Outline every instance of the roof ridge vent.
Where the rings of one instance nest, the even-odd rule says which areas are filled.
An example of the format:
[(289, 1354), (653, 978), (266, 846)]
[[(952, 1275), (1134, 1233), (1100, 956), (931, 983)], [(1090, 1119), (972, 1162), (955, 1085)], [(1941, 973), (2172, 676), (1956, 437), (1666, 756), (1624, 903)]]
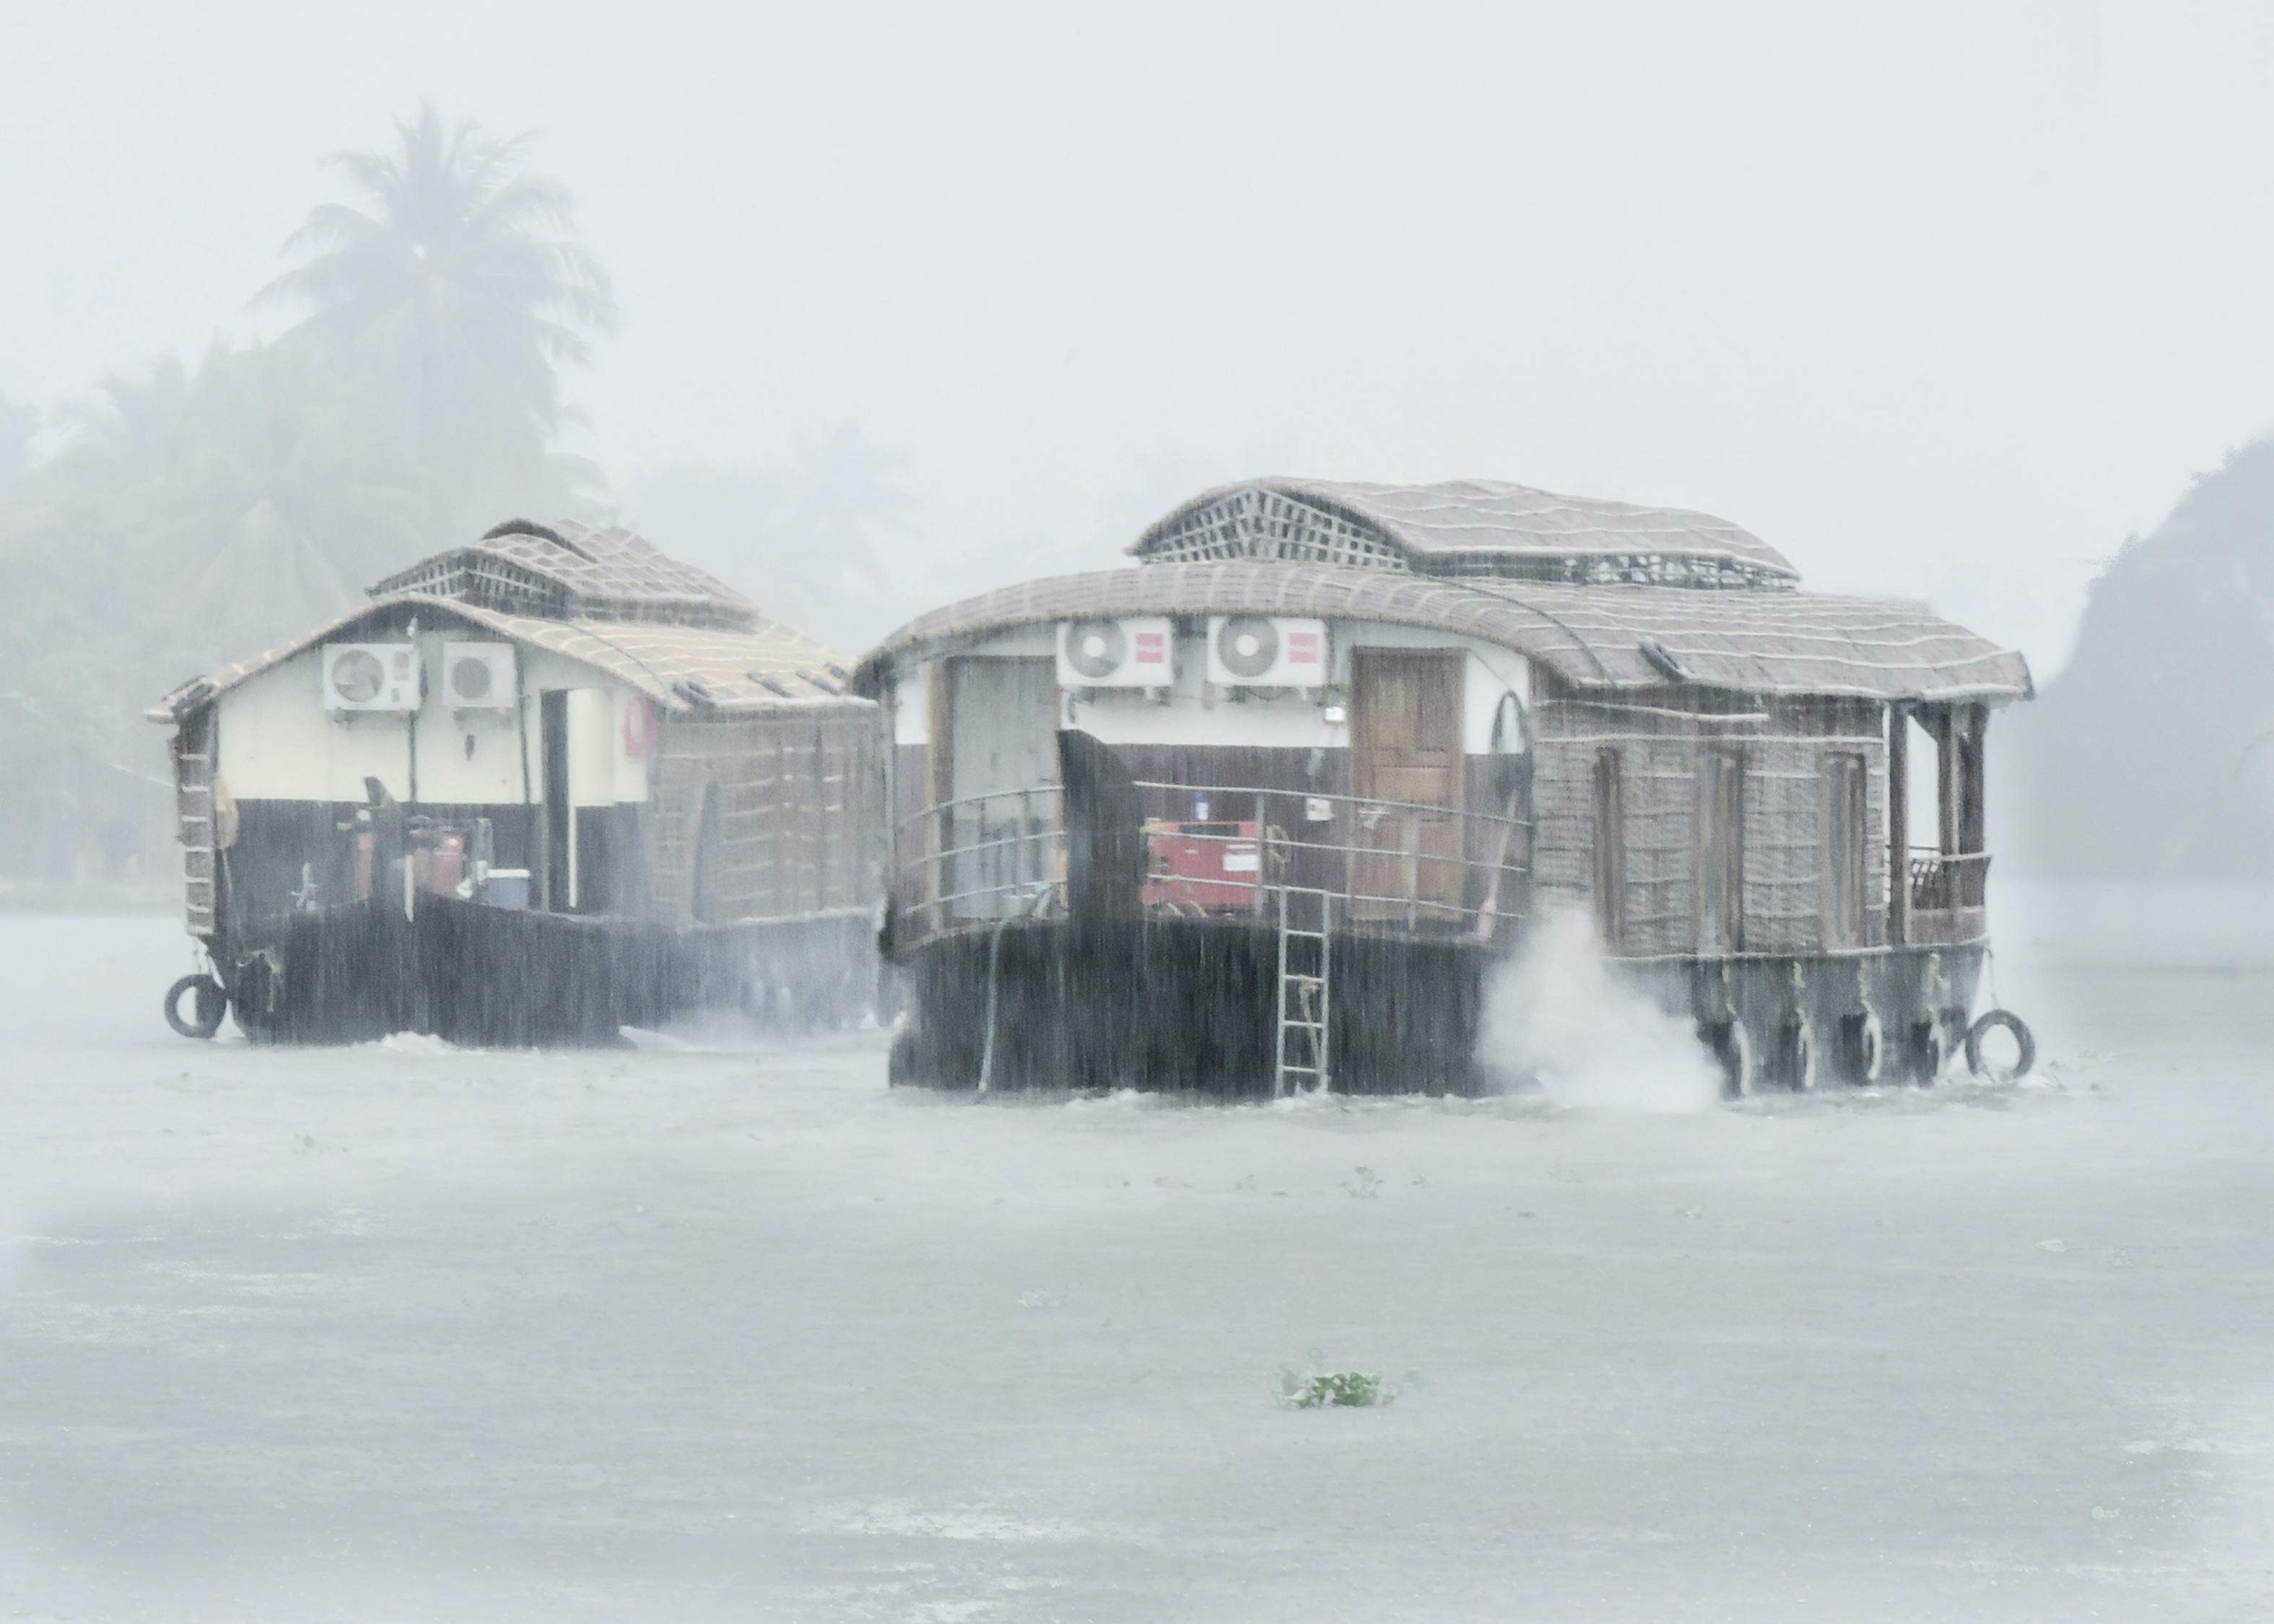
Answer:
[(597, 561), (591, 553), (571, 542), (558, 531), (549, 527), (524, 518), (510, 518), (493, 526), (479, 538), (486, 541), (516, 535), (527, 536), (549, 542), (588, 561)]
[(1779, 590), (1794, 585), (1799, 574), (1778, 550), (1728, 521), (1696, 511), (1555, 493), (1500, 481), (1466, 480), (1407, 485), (1273, 477), (1246, 481), (1200, 492), (1148, 527), (1128, 550), (1142, 563), (1256, 561), (1382, 568), (1451, 578), (1487, 578), (1590, 585), (1638, 585)]

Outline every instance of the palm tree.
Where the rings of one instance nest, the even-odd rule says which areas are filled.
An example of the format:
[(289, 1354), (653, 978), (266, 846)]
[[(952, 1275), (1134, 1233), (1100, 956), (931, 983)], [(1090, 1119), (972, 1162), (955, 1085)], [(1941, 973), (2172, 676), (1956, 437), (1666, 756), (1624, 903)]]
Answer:
[(532, 136), (496, 139), (471, 121), (447, 124), (432, 102), (422, 102), (414, 119), (396, 122), (393, 151), (335, 153), (326, 159), (358, 192), (358, 206), (335, 202), (315, 207), (282, 249), (300, 262), (263, 288), (254, 303), (297, 306), (307, 313), (289, 337), (320, 344), (347, 377), (397, 409), (402, 451), (429, 494), (429, 522), (456, 529), (528, 504), (531, 483), (558, 483), (548, 447), (574, 412), (562, 400), (560, 369), (590, 363), (590, 335), (614, 331), (618, 311), (606, 271), (576, 237), (573, 200), (566, 187), (523, 167)]
[(64, 596), (44, 598), (60, 630), (69, 598), (82, 620), (69, 645), (102, 650), (104, 668), (132, 685), (169, 684), (166, 670), (187, 669), (267, 644), (350, 606), (357, 585), (413, 557), (418, 523), (395, 466), (369, 455), (370, 426), (346, 416), (317, 371), (275, 350), (214, 345), (192, 369), (169, 358), (145, 373), (107, 377), (93, 397), (58, 414), (64, 440), (41, 470), (11, 544), (69, 567)]

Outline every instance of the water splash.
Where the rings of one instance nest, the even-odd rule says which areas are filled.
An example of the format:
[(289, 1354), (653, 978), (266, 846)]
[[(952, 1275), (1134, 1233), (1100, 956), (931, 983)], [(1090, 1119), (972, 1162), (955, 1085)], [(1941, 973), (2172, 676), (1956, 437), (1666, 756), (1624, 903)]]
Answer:
[(1612, 973), (1588, 918), (1568, 909), (1542, 917), (1525, 947), (1488, 989), (1480, 1046), (1491, 1070), (1517, 1079), (1530, 1077), (1556, 1105), (1628, 1112), (1690, 1113), (1711, 1109), (1721, 1099), (1721, 1072), (1686, 1021), (1668, 1013)]

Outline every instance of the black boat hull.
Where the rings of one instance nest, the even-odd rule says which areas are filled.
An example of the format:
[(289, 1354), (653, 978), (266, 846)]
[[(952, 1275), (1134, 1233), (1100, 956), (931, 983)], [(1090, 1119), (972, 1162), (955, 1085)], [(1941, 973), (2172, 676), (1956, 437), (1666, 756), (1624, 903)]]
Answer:
[[(987, 1065), (990, 1087), (1083, 1091), (1132, 1088), (1254, 1097), (1275, 1092), (1278, 938), (1261, 922), (1148, 919), (1080, 926), (1063, 921), (1012, 921), (999, 930), (981, 927), (931, 938), (898, 955), (910, 1015), (893, 1056), (894, 1081), (953, 1088), (975, 1086)], [(1614, 972), (1670, 1013), (1690, 1020), (1735, 1094), (1831, 1085), (1931, 1080), (1963, 1041), (1986, 944), (1833, 953), (1613, 960)], [(1480, 1049), (1480, 1026), (1493, 985), (1510, 963), (1506, 950), (1467, 937), (1425, 938), (1337, 933), (1332, 948), (1330, 1084), (1337, 1093), (1489, 1093), (1520, 1082)]]
[(422, 897), (410, 919), (398, 906), (366, 902), (289, 914), (208, 945), (238, 1025), (258, 1041), (315, 1043), (363, 1041), (397, 1033), (430, 1034), (453, 1042), (489, 1047), (553, 1047), (611, 1043), (623, 1026), (651, 1026), (708, 1011), (741, 1011), (772, 1024), (817, 1029), (847, 1023), (873, 1009), (878, 991), (872, 923), (859, 914), (686, 928), (621, 918), (563, 915)]

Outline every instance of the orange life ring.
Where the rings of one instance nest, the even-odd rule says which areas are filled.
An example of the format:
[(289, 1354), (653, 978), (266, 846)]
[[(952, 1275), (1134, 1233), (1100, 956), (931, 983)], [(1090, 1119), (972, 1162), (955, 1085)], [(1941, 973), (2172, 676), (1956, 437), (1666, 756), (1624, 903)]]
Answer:
[(627, 756), (635, 759), (644, 759), (652, 753), (656, 741), (659, 726), (658, 711), (652, 703), (644, 697), (635, 695), (628, 703), (624, 712), (623, 743)]

